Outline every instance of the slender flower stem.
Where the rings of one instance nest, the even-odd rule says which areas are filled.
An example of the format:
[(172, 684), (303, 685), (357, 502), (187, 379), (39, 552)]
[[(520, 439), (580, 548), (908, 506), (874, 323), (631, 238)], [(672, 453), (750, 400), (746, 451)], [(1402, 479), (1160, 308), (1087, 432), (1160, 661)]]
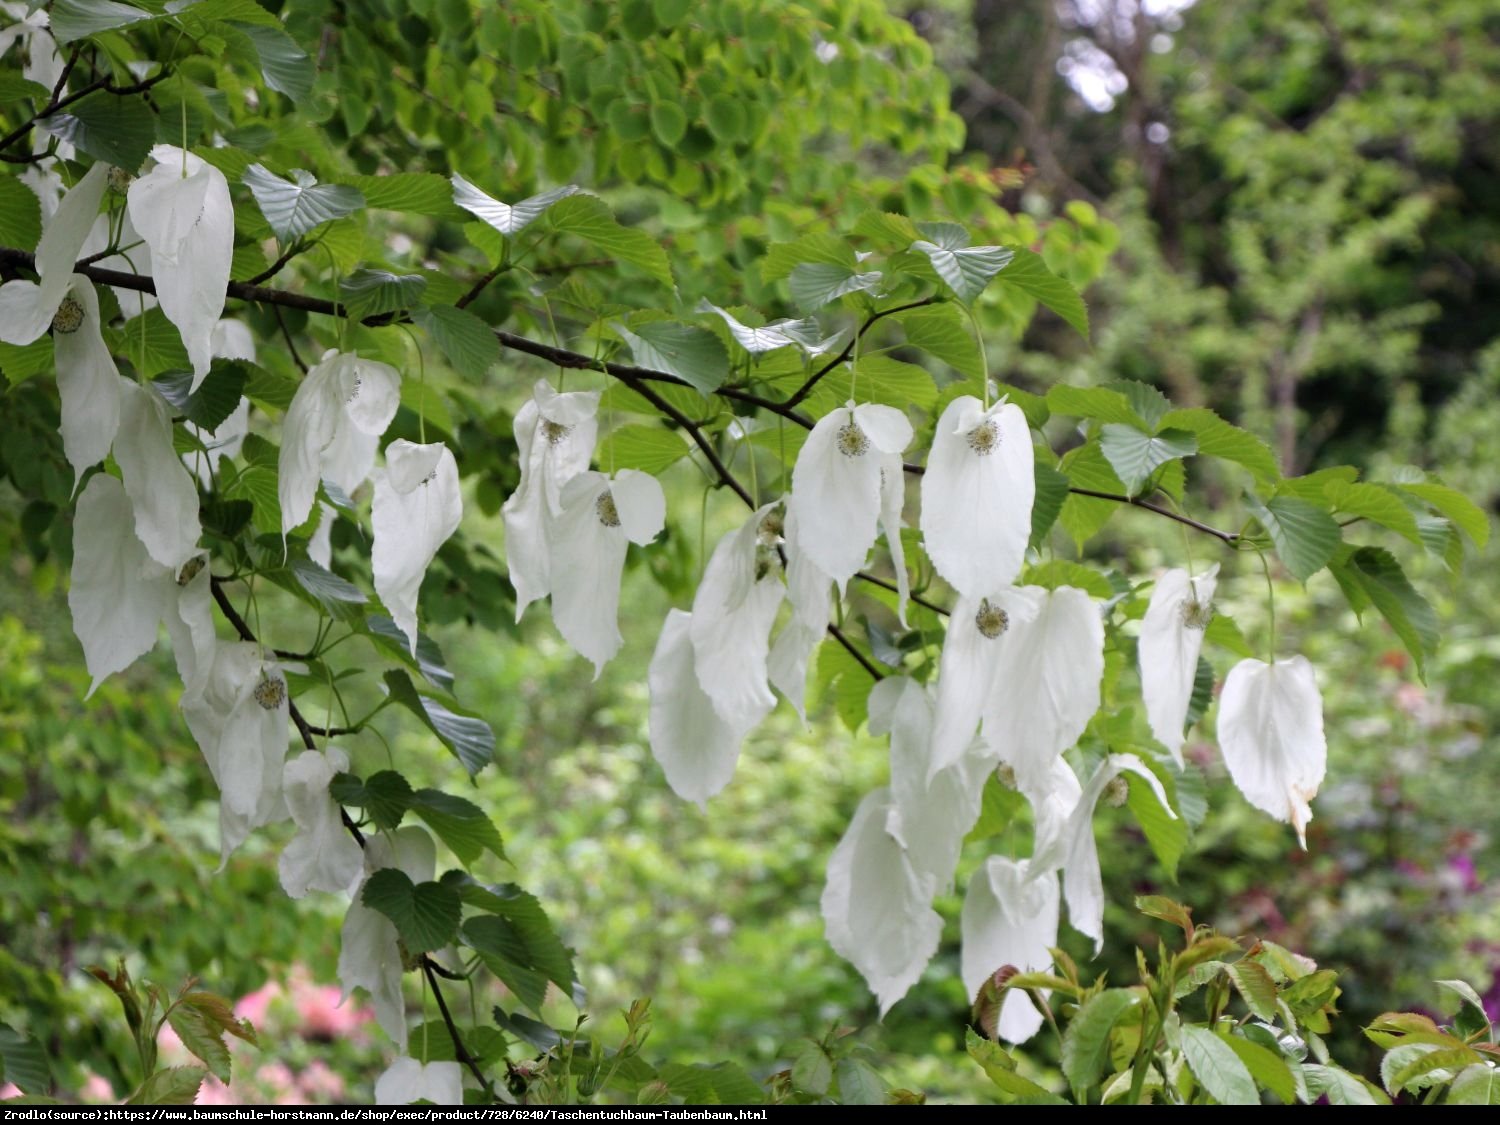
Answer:
[(1264, 551), (1259, 551), (1259, 556), (1266, 582), (1268, 597), (1269, 627), (1269, 651), (1267, 664), (1274, 666), (1276, 649), (1276, 623), (1274, 587), (1270, 571), (1268, 560)]
[(871, 314), (860, 327), (851, 340), (840, 353), (816, 371), (787, 399), (778, 405), (788, 410), (793, 409), (806, 399), (820, 381), (831, 372), (850, 359), (860, 338), (881, 319), (902, 312), (936, 303), (941, 299), (937, 297), (929, 297)]

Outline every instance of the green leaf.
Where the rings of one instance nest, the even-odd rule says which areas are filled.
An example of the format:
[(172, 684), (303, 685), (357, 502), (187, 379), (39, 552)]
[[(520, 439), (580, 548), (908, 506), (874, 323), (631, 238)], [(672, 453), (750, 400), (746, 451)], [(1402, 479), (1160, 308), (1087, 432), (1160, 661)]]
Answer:
[(1439, 639), (1436, 617), (1430, 605), (1411, 585), (1394, 556), (1381, 548), (1365, 547), (1346, 553), (1342, 551), (1334, 563), (1334, 572), (1342, 587), (1347, 582), (1354, 586), (1385, 618), (1414, 659), (1419, 676), (1425, 681), (1425, 658), (1436, 649)]
[(453, 710), (436, 699), (417, 692), (408, 675), (404, 671), (392, 669), (384, 673), (384, 680), (394, 701), (408, 708), (432, 730), (472, 776), (492, 760), (494, 749), (494, 735), (488, 724), (473, 714)]
[(156, 118), (146, 104), (139, 96), (123, 96), (97, 91), (69, 105), (65, 111), (54, 113), (38, 122), (41, 128), (90, 156), (133, 172), (139, 170), (156, 141)]
[(1231, 618), (1216, 610), (1205, 631), (1205, 640), (1243, 658), (1251, 658), (1257, 655), (1244, 636), (1236, 622)]
[(571, 954), (557, 936), (546, 914), (535, 897), (513, 885), (508, 884), (493, 889), (482, 901), (489, 913), (469, 918), (463, 928), (464, 940), (480, 954), (489, 968), (533, 1011), (539, 1011), (544, 1001), (549, 980), (569, 996), (576, 980)]
[(1032, 525), (1030, 545), (1039, 550), (1057, 520), (1064, 504), (1068, 498), (1069, 478), (1065, 475), (1037, 460), (1034, 464), (1035, 491), (1032, 512)]
[(1484, 511), (1461, 493), (1447, 486), (1435, 483), (1410, 483), (1397, 486), (1402, 490), (1422, 500), (1430, 505), (1463, 531), (1475, 545), (1482, 548), (1487, 544), (1489, 537), (1489, 521)]
[(168, 321), (159, 306), (127, 320), (119, 330), (105, 330), (112, 349), (128, 358), (145, 378), (153, 378), (165, 372), (191, 369), (191, 364), (176, 327)]
[(368, 598), (360, 588), (333, 573), (311, 559), (294, 557), (289, 564), (289, 568), (299, 585), (334, 617), (338, 620), (353, 623), (362, 617), (362, 612), (349, 608), (368, 604)]
[(636, 469), (654, 474), (659, 473), (685, 456), (690, 451), (687, 443), (676, 433), (659, 426), (639, 425), (624, 425), (611, 432), (600, 445), (596, 457), (598, 464), (619, 469)]
[(252, 366), (242, 361), (215, 359), (209, 372), (196, 392), (188, 393), (194, 376), (190, 371), (157, 376), (153, 384), (165, 400), (195, 425), (207, 431), (215, 431), (238, 406)]
[(1241, 960), (1227, 966), (1228, 974), (1236, 989), (1252, 1013), (1269, 1023), (1274, 1023), (1279, 1016), (1276, 986), (1269, 973), (1262, 964), (1249, 960)]
[(1290, 1105), (1297, 1103), (1297, 1084), (1285, 1060), (1274, 1052), (1237, 1035), (1231, 1034), (1225, 1041), (1256, 1082), (1277, 1097), (1283, 1104)]
[(831, 1086), (833, 1075), (832, 1061), (821, 1045), (810, 1040), (805, 1040), (800, 1044), (791, 1069), (794, 1088), (820, 1096), (827, 1094)]
[(1181, 1041), (1184, 1058), (1198, 1081), (1220, 1105), (1260, 1105), (1260, 1099), (1250, 1073), (1235, 1051), (1221, 1038), (1205, 1028), (1185, 1024), (1181, 1029)]
[(408, 950), (413, 953), (433, 951), (450, 943), (457, 937), (462, 908), (458, 892), (451, 887), (438, 882), (414, 883), (406, 873), (398, 868), (382, 868), (369, 877), (361, 894), (362, 903), (390, 919)]
[(0, 368), (9, 383), (13, 385), (40, 374), (51, 374), (55, 365), (51, 335), (45, 335), (30, 344), (22, 346), (0, 343)]
[(1290, 573), (1303, 583), (1330, 561), (1342, 541), (1339, 526), (1325, 510), (1307, 501), (1290, 496), (1278, 496), (1263, 504), (1253, 493), (1246, 492), (1247, 506), (1271, 537), (1279, 557)]
[(1325, 488), (1325, 495), (1336, 510), (1361, 517), (1400, 534), (1420, 546), (1422, 541), (1415, 517), (1402, 501), (1391, 491), (1379, 485), (1365, 482), (1330, 481)]
[(558, 202), (547, 211), (547, 219), (554, 230), (579, 237), (615, 259), (636, 266), (668, 287), (673, 285), (672, 273), (665, 251), (644, 232), (622, 226), (615, 219), (607, 205), (595, 196), (579, 193)]
[(363, 809), (380, 830), (392, 831), (399, 827), (405, 814), (412, 805), (413, 791), (404, 776), (392, 770), (382, 770), (363, 780), (351, 774), (341, 773), (332, 778), (329, 788), (330, 796), (340, 805)]
[(991, 279), (1011, 262), (1015, 252), (996, 246), (976, 247), (969, 245), (969, 233), (961, 226), (950, 223), (922, 223), (917, 228), (928, 237), (915, 240), (910, 246), (927, 257), (938, 275), (962, 302), (971, 303), (986, 287)]
[(688, 1105), (749, 1105), (765, 1103), (765, 1093), (761, 1088), (737, 1062), (722, 1062), (714, 1065), (700, 1064), (668, 1064), (662, 1067), (658, 1076), (674, 1096), (679, 1097)]
[[(33, 102), (35, 108), (41, 108), (50, 97), (50, 90), (41, 84), (23, 77), (17, 73), (0, 73), (0, 104), (8, 105), (27, 100)], [(35, 201), (36, 197), (18, 181), (7, 180), (28, 193)], [(34, 246), (36, 238), (14, 244), (23, 247)]]
[(261, 534), (279, 534), (281, 527), (277, 471), (267, 466), (251, 465), (238, 470), (227, 462), (221, 462), (221, 470), (225, 477), (234, 474), (230, 479), (221, 479), (222, 494), (227, 499), (249, 501), (252, 506), (252, 523)]
[(279, 239), (288, 242), (309, 233), (319, 225), (352, 214), (365, 205), (364, 196), (356, 189), (345, 185), (319, 184), (316, 178), (304, 170), (293, 169), (290, 181), (276, 175), (258, 162), (248, 166), (241, 180), (250, 190), (265, 218)]
[(1414, 1058), (1405, 1059), (1404, 1048), (1399, 1048), (1387, 1054), (1382, 1066), (1383, 1079), (1386, 1069), (1384, 1063), (1399, 1057), (1404, 1061), (1385, 1082), (1387, 1090), (1394, 1093), (1404, 1090), (1425, 1088), (1457, 1077), (1457, 1073), (1468, 1066), (1485, 1061), (1483, 1057), (1468, 1046), (1428, 1049), (1429, 1044), (1411, 1044), (1412, 1048), (1424, 1048), (1421, 1052), (1413, 1051)]
[(409, 664), (414, 664), (424, 677), (435, 686), (450, 690), (455, 682), (454, 674), (447, 668), (441, 648), (425, 633), (419, 630), (414, 661), (412, 656), (408, 637), (388, 615), (372, 614), (365, 621), (374, 642), (386, 651)]
[(1207, 408), (1173, 409), (1161, 418), (1160, 425), (1194, 433), (1198, 439), (1198, 452), (1235, 463), (1250, 471), (1260, 485), (1273, 485), (1282, 477), (1273, 451), (1261, 438), (1224, 420)]
[(887, 249), (894, 250), (904, 249), (922, 237), (917, 227), (904, 215), (881, 212), (866, 212), (856, 222), (853, 233), (870, 240)]
[(432, 789), (421, 789), (412, 794), (409, 809), (422, 819), (465, 866), (472, 866), (484, 852), (488, 851), (503, 861), (507, 860), (499, 831), (485, 813), (476, 805), (468, 800)]
[(7, 175), (0, 178), (0, 243), (11, 247), (28, 248), (36, 246), (41, 236), (42, 227), (39, 198), (20, 179)]
[(1061, 559), (1054, 559), (1032, 566), (1026, 571), (1023, 584), (1037, 586), (1052, 590), (1065, 586), (1070, 586), (1083, 590), (1091, 596), (1106, 600), (1114, 596), (1115, 592), (1108, 579), (1096, 569), (1083, 564)]
[(186, 1048), (208, 1068), (221, 1082), (229, 1083), (231, 1075), (231, 1056), (223, 1038), (223, 1028), (214, 1022), (199, 1008), (186, 1004), (178, 1004), (168, 1012), (168, 1022)]
[(478, 317), (466, 310), (446, 305), (417, 309), (413, 315), (416, 323), (430, 334), (455, 371), (470, 378), (483, 378), (500, 358), (499, 344), (493, 330)]
[[(1065, 454), (1060, 465), (1061, 470), (1069, 477), (1070, 489), (1084, 489), (1116, 496), (1124, 495), (1125, 487), (1105, 458), (1097, 441), (1091, 441)], [(1058, 521), (1080, 547), (1096, 534), (1121, 506), (1121, 502), (1090, 497), (1074, 493), (1067, 496)]]
[(958, 307), (949, 304), (922, 307), (891, 316), (903, 327), (908, 345), (926, 352), (965, 376), (978, 381), (986, 377), (978, 346)]
[(5, 1081), (13, 1084), (26, 1094), (38, 1094), (46, 1092), (51, 1086), (50, 1069), (46, 1055), (40, 1043), (33, 1039), (21, 1034), (5, 1024), (0, 1023), (0, 1076)]
[(671, 100), (657, 102), (651, 106), (650, 115), (652, 131), (664, 147), (675, 148), (682, 140), (686, 132), (687, 124), (687, 117), (680, 104)]
[(235, 26), (249, 38), (259, 57), (262, 74), (268, 86), (298, 103), (307, 101), (311, 94), (316, 72), (312, 60), (282, 28), (257, 24), (236, 23)]
[(1023, 1100), (1030, 1104), (1066, 1105), (1068, 1102), (1016, 1072), (1016, 1062), (999, 1044), (980, 1037), (970, 1028), (966, 1028), (967, 1053), (984, 1071), (997, 1088), (1012, 1101)]
[(433, 217), (463, 222), (469, 215), (453, 203), (453, 186), (446, 177), (435, 173), (408, 172), (385, 175), (359, 175), (342, 177), (340, 181), (361, 192), (367, 208)]
[(789, 277), (797, 267), (803, 264), (815, 264), (828, 266), (853, 274), (856, 260), (853, 249), (840, 237), (824, 232), (818, 232), (803, 236), (790, 242), (772, 244), (758, 264), (762, 280), (769, 283)]
[(351, 316), (357, 318), (406, 309), (418, 303), (427, 285), (426, 279), (419, 274), (398, 275), (385, 270), (361, 269), (340, 282), (340, 295)]
[[(1163, 807), (1150, 786), (1134, 775), (1128, 778), (1128, 804), (1145, 834), (1150, 847), (1170, 879), (1176, 881), (1178, 863), (1188, 844), (1188, 829), (1184, 817), (1173, 815), (1173, 810)], [(1161, 774), (1169, 792), (1173, 779), (1162, 770), (1156, 770)]]
[(65, 45), (81, 38), (154, 18), (151, 13), (129, 5), (108, 0), (53, 0), (49, 11), (50, 29), (52, 36), (59, 45)]
[(1040, 255), (1025, 248), (1017, 247), (1011, 249), (1013, 257), (998, 276), (1002, 285), (1014, 285), (1060, 317), (1086, 338), (1090, 335), (1087, 309), (1081, 296), (1071, 284), (1051, 272)]
[(1500, 1070), (1492, 1063), (1480, 1063), (1468, 1067), (1461, 1071), (1454, 1080), (1445, 1098), (1445, 1105), (1500, 1105)]
[(207, 1072), (203, 1067), (189, 1066), (179, 1066), (156, 1071), (150, 1075), (132, 1097), (126, 1101), (125, 1105), (193, 1105)]
[(1051, 413), (1126, 425), (1145, 426), (1144, 420), (1138, 416), (1122, 393), (1103, 387), (1078, 387), (1065, 384), (1056, 384), (1049, 388), (1046, 395), (1046, 401)]
[(550, 1051), (563, 1043), (563, 1037), (555, 1030), (547, 1025), (520, 1014), (508, 1014), (497, 1006), (493, 1010), (493, 1017), (498, 1027), (507, 1032), (519, 1041), (527, 1043), (539, 1051), (544, 1052)]
[(1483, 1021), (1485, 1028), (1489, 1027), (1490, 1023), (1484, 1002), (1475, 989), (1465, 981), (1458, 979), (1441, 979), (1433, 982), (1439, 987), (1459, 997), (1462, 1002), (1472, 1008)]
[(790, 274), (789, 287), (793, 300), (804, 312), (812, 312), (847, 294), (857, 292), (874, 292), (881, 284), (883, 276), (880, 272), (857, 272), (848, 266), (814, 262), (805, 262), (797, 265)]
[(1111, 423), (1103, 425), (1100, 435), (1100, 449), (1126, 488), (1129, 495), (1137, 495), (1159, 467), (1169, 462), (1190, 456), (1197, 451), (1196, 437), (1187, 431), (1165, 430), (1151, 437), (1131, 425)]
[(1171, 410), (1171, 404), (1162, 392), (1155, 386), (1132, 379), (1121, 379), (1107, 384), (1107, 389), (1116, 391), (1122, 394), (1134, 412), (1151, 432), (1157, 432), (1161, 426), (1162, 420)]
[(417, 1044), (427, 1062), (446, 1061), (458, 1061), (453, 1031), (458, 1030), (467, 1054), (482, 1066), (488, 1066), (504, 1058), (506, 1053), (506, 1037), (499, 1029), (480, 1026), (450, 1029), (442, 1020), (431, 1020), (412, 1027), (408, 1034), (408, 1043)]
[(840, 1105), (884, 1105), (889, 1085), (869, 1063), (859, 1057), (846, 1057), (839, 1060), (836, 1066), (836, 1074)]
[(728, 354), (721, 340), (714, 334), (702, 328), (673, 321), (651, 321), (639, 325), (633, 330), (618, 322), (611, 325), (628, 346), (637, 365), (682, 379), (704, 394), (712, 392), (724, 382), (729, 372)]
[(1123, 1015), (1139, 1001), (1136, 995), (1122, 989), (1109, 989), (1089, 999), (1072, 1018), (1064, 1034), (1061, 1049), (1061, 1065), (1064, 1075), (1074, 1090), (1081, 1094), (1099, 1081), (1110, 1061), (1109, 1039), (1111, 1031)]

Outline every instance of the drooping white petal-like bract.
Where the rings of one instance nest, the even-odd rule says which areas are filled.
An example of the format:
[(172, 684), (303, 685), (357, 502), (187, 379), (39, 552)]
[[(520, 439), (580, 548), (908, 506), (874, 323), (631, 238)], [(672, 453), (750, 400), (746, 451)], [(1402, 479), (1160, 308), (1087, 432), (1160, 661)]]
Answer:
[(419, 1100), (424, 1100), (434, 1105), (463, 1105), (462, 1074), (460, 1063), (449, 1061), (422, 1062), (415, 1058), (404, 1056), (396, 1059), (386, 1071), (377, 1079), (375, 1087), (375, 1103), (382, 1105), (406, 1105)]
[(371, 519), (373, 531), (372, 565), (375, 588), (395, 623), (407, 635), (414, 656), (418, 637), (416, 606), (422, 580), (439, 547), (455, 532), (463, 515), (457, 467), (452, 452), (442, 443), (420, 445), (399, 438), (386, 448), (387, 468), (376, 478)]
[(1252, 658), (1241, 661), (1229, 672), (1219, 702), (1218, 735), (1223, 756), (1233, 781), (1252, 805), (1295, 827), (1302, 846), (1306, 847), (1305, 830), (1312, 815), (1309, 805), (1325, 775), (1327, 753), (1320, 694), (1312, 665), (1301, 655), (1270, 664)]
[(663, 529), (665, 515), (665, 498), (657, 478), (638, 470), (622, 470), (613, 479), (594, 471), (577, 474), (562, 487), (561, 510), (555, 522), (549, 545), (551, 556), (552, 611), (555, 626), (573, 648), (596, 665), (596, 675), (622, 644), (617, 618), (621, 578), (628, 542), (646, 545)]
[(196, 552), (201, 531), (197, 490), (190, 475), (174, 450), (170, 407), (155, 390), (121, 377), (116, 383), (120, 397), (120, 422), (112, 450), (135, 513), (136, 533), (153, 558), (176, 573)]
[(911, 440), (913, 430), (905, 414), (893, 407), (871, 404), (849, 405), (826, 414), (814, 427), (800, 451), (793, 472), (793, 493), (788, 503), (799, 526), (798, 542), (814, 564), (840, 586), (862, 567), (875, 539), (882, 508), (882, 472), (901, 474), (900, 453)]
[(283, 773), (283, 793), (288, 810), (299, 831), (283, 850), (279, 863), (280, 882), (290, 898), (303, 898), (311, 889), (339, 894), (351, 891), (363, 875), (364, 861), (363, 848), (344, 830), (339, 807), (328, 791), (334, 775), (349, 769), (348, 755), (336, 748), (328, 748), (323, 754), (310, 749), (285, 762)]
[(121, 405), (120, 374), (102, 336), (97, 294), (88, 279), (81, 275), (73, 275), (67, 295), (75, 302), (82, 317), (73, 327), (58, 323), (52, 340), (61, 403), (60, 428), (66, 457), (75, 470), (75, 485), (86, 469), (102, 461), (108, 453), (119, 429)]
[(97, 214), (107, 183), (108, 165), (99, 163), (94, 165), (64, 197), (45, 227), (36, 249), (35, 266), (40, 280), (36, 283), (18, 280), (0, 285), (0, 341), (23, 346), (40, 338), (51, 325), (72, 283), (75, 262)]
[(801, 547), (795, 513), (788, 504), (784, 519), (784, 549), (786, 556), (786, 597), (794, 611), (778, 635), (768, 657), (767, 668), (769, 681), (805, 719), (805, 694), (807, 673), (812, 654), (825, 636), (831, 608), (832, 579), (816, 566)]
[(979, 399), (965, 395), (950, 403), (939, 419), (921, 488), (921, 525), (925, 546), (935, 568), (960, 594), (976, 598), (1012, 583), (1020, 571), (1030, 534), (1034, 491), (1034, 454), (1028, 425), (1019, 406), (1002, 402), (985, 409)]
[(196, 155), (171, 145), (156, 145), (150, 152), (157, 165), (131, 183), (126, 194), (130, 218), (150, 249), (157, 298), (164, 314), (178, 329), (194, 370), (193, 391), (209, 373), (213, 330), (223, 310), (233, 251), (234, 216), (228, 186), (223, 173)]
[(1218, 565), (1214, 564), (1203, 574), (1192, 578), (1181, 568), (1170, 569), (1158, 578), (1142, 623), (1138, 644), (1139, 667), (1144, 701), (1153, 736), (1171, 752), (1179, 767), (1186, 719), (1205, 631), (1211, 617)]
[(531, 399), (518, 410), (513, 426), (520, 456), (521, 479), (518, 488), (505, 502), (502, 512), (506, 533), (506, 558), (511, 581), (516, 593), (517, 621), (531, 602), (547, 596), (551, 591), (548, 537), (552, 524), (561, 511), (561, 494), (564, 483), (588, 468), (597, 435), (596, 411), (601, 392), (558, 393), (546, 380), (538, 380)]
[[(970, 879), (961, 913), (961, 975), (968, 997), (975, 998), (986, 979), (1007, 965), (1022, 972), (1047, 970), (1053, 963), (1049, 948), (1056, 946), (1060, 907), (1058, 882), (1053, 870), (1033, 871), (1028, 862), (992, 855)], [(1043, 1017), (1023, 991), (1007, 990), (998, 1020), (998, 1037), (1012, 1043), (1025, 1042), (1042, 1026)]]
[(329, 351), (306, 376), (294, 396), (285, 416), (278, 468), (278, 491), (284, 535), (304, 522), (310, 514), (320, 478), (326, 477), (350, 494), (370, 475), (379, 439), (394, 417), (400, 401), (400, 376), (393, 367), (350, 354)]
[(857, 968), (878, 1000), (882, 1017), (917, 981), (937, 949), (943, 921), (930, 906), (937, 881), (933, 875), (916, 870), (901, 844), (885, 830), (892, 809), (890, 790), (881, 788), (866, 795), (830, 858), (821, 904), (829, 946)]

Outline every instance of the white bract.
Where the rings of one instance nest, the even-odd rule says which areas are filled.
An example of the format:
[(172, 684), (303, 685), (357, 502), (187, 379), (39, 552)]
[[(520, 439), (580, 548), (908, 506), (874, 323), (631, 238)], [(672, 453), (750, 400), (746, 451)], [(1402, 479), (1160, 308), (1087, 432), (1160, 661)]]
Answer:
[(976, 740), (956, 764), (940, 771), (928, 782), (936, 693), (906, 676), (888, 676), (875, 685), (868, 697), (868, 724), (871, 735), (889, 734), (891, 807), (885, 828), (902, 845), (916, 870), (933, 875), (937, 891), (951, 886), (964, 839), (979, 817), (985, 780), (994, 762), (984, 744)]
[(452, 452), (442, 443), (421, 445), (398, 438), (386, 448), (386, 471), (377, 475), (371, 514), (373, 534), (372, 563), (374, 587), (398, 627), (406, 634), (414, 656), (418, 634), (416, 608), (421, 582), (438, 549), (456, 530), (463, 514), (457, 467)]
[(102, 461), (109, 451), (119, 428), (121, 408), (121, 377), (100, 332), (101, 324), (97, 294), (87, 278), (75, 274), (54, 320), (53, 350), (61, 403), (60, 428), (66, 457), (75, 470), (75, 487), (86, 469)]
[[(404, 969), (398, 932), (388, 917), (360, 902), (362, 888), (354, 894), (342, 928), (341, 945), (337, 970), (345, 1000), (357, 988), (365, 989), (371, 998), (378, 1022), (402, 1051), (406, 1049), (408, 1036), (401, 985)], [(364, 854), (366, 876), (385, 868), (399, 868), (415, 883), (431, 881), (435, 873), (436, 851), (431, 835), (418, 827), (408, 826), (368, 839)]]
[(725, 723), (734, 729), (747, 730), (758, 724), (776, 705), (768, 681), (769, 634), (785, 593), (777, 551), (782, 542), (782, 521), (773, 503), (756, 510), (741, 528), (722, 537), (706, 566), (694, 600), (690, 630), (695, 657), (694, 668), (697, 682)]
[(49, 15), (43, 8), (18, 0), (0, 4), (0, 9), (10, 23), (0, 31), (0, 55), (7, 53), (13, 44), (19, 43), (24, 59), (22, 77), (39, 84), (49, 91), (55, 88), (61, 77), (65, 63), (58, 52), (56, 42), (49, 31)]
[(824, 338), (816, 318), (781, 319), (761, 327), (747, 327), (730, 313), (704, 299), (697, 306), (699, 312), (713, 312), (722, 318), (737, 343), (753, 356), (787, 346), (796, 346), (811, 356), (823, 355), (843, 344), (846, 334), (842, 330)]
[(502, 507), (507, 565), (516, 596), (516, 618), (518, 622), (527, 606), (552, 592), (548, 533), (560, 511), (562, 487), (569, 479), (588, 469), (597, 434), (596, 412), (601, 392), (558, 393), (545, 379), (537, 381), (532, 396), (517, 413), (513, 427), (519, 453), (521, 475), (519, 486)]
[(274, 662), (266, 660), (259, 646), (249, 641), (217, 645), (212, 666), (199, 691), (185, 694), (181, 704), (185, 719), (221, 791), (220, 814), (221, 854), (223, 860), (257, 828), (288, 816), (281, 786), (288, 741), (289, 699), (284, 675)]
[(623, 642), (617, 623), (620, 584), (628, 543), (647, 544), (663, 529), (665, 517), (665, 498), (658, 480), (647, 473), (624, 469), (612, 479), (599, 472), (583, 472), (570, 479), (562, 489), (560, 514), (556, 518), (549, 541), (551, 559), (552, 611), (555, 626), (573, 648), (596, 665), (596, 677)]
[(453, 189), (454, 202), (504, 235), (513, 236), (539, 217), (553, 204), (578, 192), (578, 186), (569, 185), (536, 195), (513, 205), (506, 204), (494, 198), (455, 173), (450, 179)]
[(846, 832), (830, 857), (821, 904), (829, 946), (857, 968), (877, 998), (882, 1016), (914, 985), (938, 948), (943, 921), (930, 906), (937, 882), (933, 875), (917, 870), (899, 841), (885, 829), (893, 808), (889, 789), (881, 788), (863, 798)]
[(101, 163), (94, 165), (64, 197), (45, 227), (36, 249), (34, 261), (38, 282), (15, 280), (0, 286), (0, 341), (16, 345), (29, 344), (42, 336), (52, 324), (73, 282), (75, 262), (97, 214), (107, 183), (108, 166)]
[(1211, 619), (1218, 567), (1216, 563), (1200, 576), (1192, 577), (1179, 567), (1166, 571), (1157, 581), (1140, 629), (1138, 656), (1144, 701), (1153, 736), (1169, 750), (1180, 767), (1183, 762), (1181, 751), (1185, 724), (1205, 631)]
[(150, 152), (156, 166), (129, 184), (126, 201), (133, 224), (150, 249), (156, 293), (163, 313), (178, 329), (194, 370), (193, 391), (209, 373), (213, 330), (223, 310), (233, 251), (234, 217), (228, 186), (223, 173), (196, 155), (171, 145), (156, 145)]
[(978, 399), (965, 394), (948, 405), (938, 421), (921, 488), (921, 526), (926, 550), (936, 570), (961, 594), (975, 599), (1012, 583), (1020, 571), (1031, 532), (1031, 516), (1034, 498), (1034, 456), (1029, 428), (1020, 407), (1001, 401), (986, 410)]
[(420, 1099), (436, 1105), (463, 1105), (462, 1073), (458, 1062), (442, 1061), (424, 1063), (415, 1058), (402, 1056), (396, 1059), (386, 1071), (377, 1079), (375, 1087), (375, 1103), (382, 1105), (407, 1105)]
[(830, 613), (833, 581), (814, 564), (803, 549), (797, 531), (796, 515), (789, 504), (784, 515), (784, 550), (786, 554), (786, 595), (793, 612), (780, 631), (768, 657), (767, 668), (769, 680), (805, 719), (805, 694), (807, 673), (812, 654), (825, 636)]
[(135, 513), (136, 533), (155, 561), (176, 571), (196, 554), (200, 531), (198, 495), (193, 479), (175, 451), (173, 443), (172, 410), (156, 390), (120, 377), (117, 383), (121, 417), (112, 449)]
[(328, 477), (347, 494), (357, 490), (373, 469), (379, 440), (400, 407), (400, 375), (392, 366), (331, 350), (308, 373), (295, 394), (285, 416), (278, 468), (278, 488), (283, 536), (308, 519), (321, 478)]
[[(206, 449), (202, 452), (195, 451), (183, 455), (183, 462), (197, 478), (204, 489), (212, 488), (214, 472), (220, 459), (238, 457), (249, 429), (249, 400), (242, 396), (235, 408), (214, 430), (204, 430), (190, 421), (183, 422), (186, 430), (198, 438)], [(212, 333), (212, 353), (215, 358), (237, 359), (255, 362), (256, 352), (254, 340), (247, 325), (241, 321), (227, 318), (219, 320)]]
[[(1045, 971), (1053, 964), (1049, 948), (1056, 946), (1060, 909), (1058, 881), (1052, 870), (1035, 871), (1027, 861), (991, 856), (970, 879), (961, 913), (961, 976), (969, 998), (976, 998), (985, 981), (1007, 965), (1022, 972)], [(1023, 991), (1006, 990), (997, 1025), (999, 1037), (1011, 1043), (1025, 1042), (1042, 1026), (1043, 1017)]]
[(1301, 846), (1306, 847), (1305, 829), (1312, 816), (1309, 803), (1316, 794), (1325, 774), (1327, 753), (1320, 694), (1312, 666), (1302, 655), (1268, 664), (1256, 659), (1244, 659), (1231, 670), (1225, 682), (1219, 703), (1218, 736), (1223, 756), (1233, 781), (1252, 805), (1295, 827)]
[(901, 411), (889, 406), (869, 404), (856, 406), (851, 402), (818, 420), (800, 451), (793, 472), (793, 492), (787, 504), (798, 525), (798, 542), (811, 561), (841, 587), (862, 567), (875, 540), (882, 511), (883, 473), (899, 475), (903, 471), (900, 455), (913, 436), (911, 424)]
[(725, 722), (698, 681), (691, 635), (693, 616), (685, 611), (670, 609), (648, 670), (650, 746), (674, 793), (706, 809), (706, 800), (721, 791), (732, 778), (743, 738), (753, 724), (737, 725)]
[(311, 890), (348, 894), (363, 877), (364, 858), (362, 846), (345, 832), (339, 807), (328, 791), (334, 775), (349, 770), (348, 756), (341, 750), (329, 747), (323, 754), (309, 749), (284, 763), (282, 793), (298, 832), (286, 846), (279, 860), (280, 881), (286, 893), (294, 899), (302, 898)]

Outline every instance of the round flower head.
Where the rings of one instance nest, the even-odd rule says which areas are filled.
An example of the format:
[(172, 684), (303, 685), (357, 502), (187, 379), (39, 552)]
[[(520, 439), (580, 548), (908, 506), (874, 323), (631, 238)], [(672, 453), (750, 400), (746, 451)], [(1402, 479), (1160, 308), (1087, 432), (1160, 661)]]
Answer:
[(960, 594), (973, 597), (1012, 583), (1020, 571), (1031, 532), (1031, 515), (1034, 498), (1034, 456), (1029, 428), (1019, 407), (1002, 401), (985, 410), (977, 398), (963, 395), (949, 404), (939, 419), (921, 490), (921, 527), (927, 552), (935, 568)]

